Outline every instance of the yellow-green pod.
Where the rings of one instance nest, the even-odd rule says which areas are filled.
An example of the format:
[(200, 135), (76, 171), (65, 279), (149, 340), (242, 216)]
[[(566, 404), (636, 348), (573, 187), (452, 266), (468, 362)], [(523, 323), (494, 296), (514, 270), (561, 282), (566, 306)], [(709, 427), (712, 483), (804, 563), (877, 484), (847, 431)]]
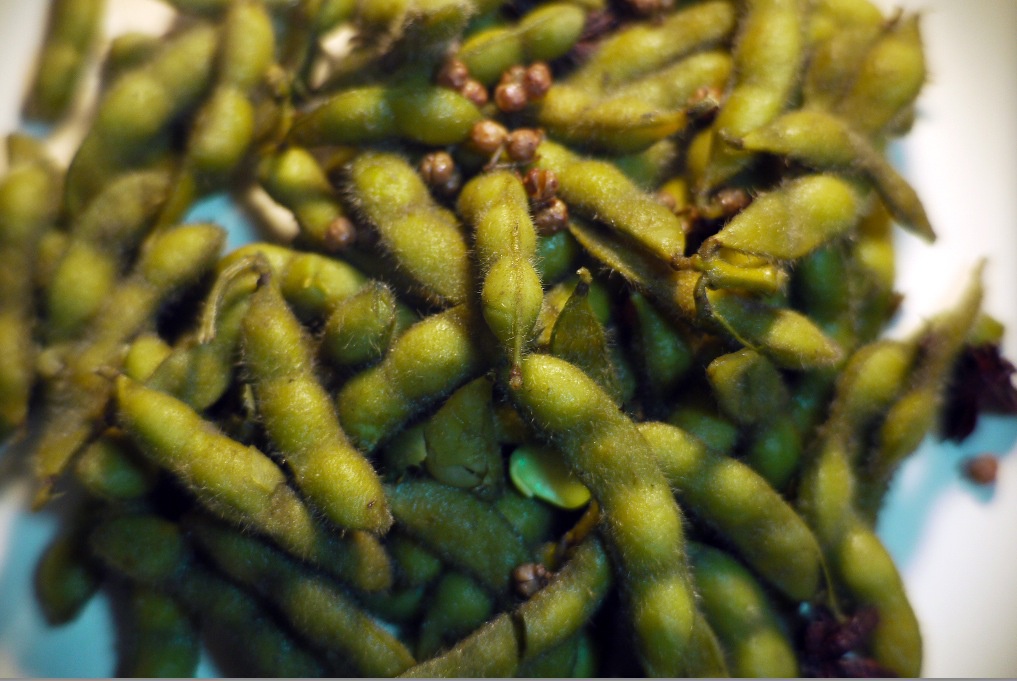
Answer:
[[(618, 559), (619, 574), (634, 628), (639, 658), (647, 673), (681, 675), (687, 662), (684, 651), (691, 642), (697, 613), (686, 570), (681, 513), (649, 446), (632, 421), (618, 410), (610, 396), (579, 368), (563, 360), (546, 355), (531, 354), (523, 359), (521, 388), (513, 391), (512, 397), (546, 435), (556, 439), (567, 460), (603, 509), (608, 540)], [(629, 453), (622, 464), (615, 454), (622, 447)]]
[(543, 298), (543, 291), (539, 275), (534, 264), (537, 234), (530, 216), (528, 199), (521, 180), (508, 170), (480, 174), (464, 186), (457, 201), (458, 214), (474, 229), (474, 246), (483, 282), (481, 292), (481, 311), (491, 331), (503, 346), (512, 365), (517, 367), (524, 350), (531, 340)]
[(63, 625), (75, 619), (99, 589), (101, 578), (98, 566), (94, 564), (88, 548), (88, 538), (95, 515), (91, 508), (78, 509), (76, 516), (59, 530), (42, 553), (34, 577), (35, 594), (47, 623), (52, 626)]
[(465, 237), (455, 214), (437, 204), (431, 197), (423, 180), (408, 160), (396, 154), (380, 152), (363, 152), (352, 161), (348, 169), (352, 199), (357, 209), (378, 231), (382, 246), (396, 262), (403, 275), (409, 279), (421, 295), (439, 303), (452, 304), (466, 301), (471, 291), (470, 266)]
[(789, 308), (771, 306), (754, 299), (724, 290), (713, 290), (703, 287), (700, 300), (706, 313), (737, 340), (765, 355), (780, 367), (801, 369), (836, 365), (843, 357), (843, 349), (805, 316)]
[[(504, 517), (491, 506), (465, 491), (424, 478), (404, 480), (387, 488), (387, 494), (398, 527), (447, 562), (474, 578), (500, 598), (508, 596), (512, 570), (517, 566), (531, 559), (523, 541)], [(471, 542), (462, 541), (463, 536), (471, 536)]]
[(706, 374), (718, 403), (727, 416), (736, 422), (745, 425), (759, 422), (782, 410), (789, 400), (788, 389), (776, 367), (764, 356), (753, 350), (747, 348), (715, 358), (706, 368)]
[(659, 23), (649, 22), (635, 22), (602, 42), (593, 56), (585, 65), (569, 78), (569, 82), (578, 86), (592, 88), (594, 92), (610, 93), (619, 86), (635, 78), (655, 71), (695, 51), (719, 45), (728, 40), (736, 27), (738, 13), (734, 4), (723, 0), (712, 0), (683, 7), (662, 19)]
[(492, 404), (492, 384), (489, 378), (482, 377), (470, 382), (452, 394), (435, 414), (424, 423), (424, 435), (427, 454), (424, 464), (428, 472), (438, 481), (451, 486), (470, 490), (483, 499), (495, 499), (500, 495), (504, 486), (504, 472), (500, 446), (496, 440)]
[(343, 428), (357, 446), (368, 452), (393, 435), (412, 417), (483, 371), (485, 367), (483, 355), (475, 340), (476, 322), (467, 310), (458, 307), (426, 318), (409, 328), (398, 338), (380, 363), (360, 373), (344, 385), (337, 397), (338, 412)]
[(123, 502), (142, 499), (153, 490), (156, 484), (156, 470), (128, 442), (121, 431), (111, 428), (86, 447), (76, 459), (74, 471), (76, 479), (89, 494), (97, 498), (113, 502)]
[(367, 284), (363, 289), (338, 305), (326, 321), (320, 347), (321, 353), (331, 362), (340, 367), (354, 367), (363, 366), (381, 358), (388, 348), (393, 337), (397, 332), (399, 308), (393, 290), (386, 285), (376, 281)]
[(35, 75), (29, 90), (25, 111), (28, 117), (50, 123), (60, 120), (68, 114), (90, 58), (101, 37), (106, 0), (57, 0), (50, 5), (42, 50), (39, 55)]
[(428, 606), (419, 625), (416, 654), (419, 659), (428, 659), (440, 650), (454, 644), (461, 638), (485, 623), (490, 617), (496, 604), (490, 593), (473, 579), (457, 571), (446, 571), (439, 579), (431, 591)]
[(691, 544), (690, 553), (695, 581), (699, 592), (704, 615), (724, 646), (733, 677), (795, 677), (799, 675), (799, 666), (794, 647), (773, 603), (764, 589), (749, 570), (722, 551), (702, 544)]
[(831, 175), (808, 175), (791, 181), (775, 190), (759, 196), (711, 238), (711, 242), (745, 252), (780, 259), (796, 259), (833, 239), (846, 233), (857, 224), (859, 213), (859, 199), (852, 185)]
[(253, 295), (242, 324), (243, 361), (254, 392), (259, 416), (272, 443), (282, 454), (298, 488), (312, 505), (339, 527), (384, 534), (392, 523), (378, 475), (369, 461), (351, 445), (340, 427), (333, 402), (315, 373), (309, 341), (299, 321), (286, 304), (274, 282), (268, 280)]
[(834, 110), (866, 135), (877, 136), (907, 107), (914, 101), (926, 79), (926, 68), (920, 33), (920, 17), (916, 14), (896, 20), (873, 44), (862, 62), (850, 88), (836, 104)]
[(651, 255), (668, 263), (684, 255), (685, 237), (680, 220), (666, 207), (649, 194), (641, 190), (619, 170), (609, 163), (575, 155), (565, 147), (545, 141), (539, 148), (536, 167), (554, 172), (560, 183), (559, 195), (575, 212), (608, 226)]
[(187, 526), (202, 549), (218, 567), (236, 581), (259, 594), (280, 610), (286, 622), (322, 652), (338, 652), (350, 662), (358, 673), (368, 676), (391, 677), (415, 663), (413, 657), (403, 644), (366, 614), (342, 587), (326, 579), (254, 537), (238, 532), (234, 529), (198, 516), (190, 516)]

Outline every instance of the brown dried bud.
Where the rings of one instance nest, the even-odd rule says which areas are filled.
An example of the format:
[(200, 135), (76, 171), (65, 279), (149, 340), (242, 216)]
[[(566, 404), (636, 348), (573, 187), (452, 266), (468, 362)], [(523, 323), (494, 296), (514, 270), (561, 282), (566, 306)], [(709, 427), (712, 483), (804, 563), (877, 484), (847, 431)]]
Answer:
[(461, 181), (461, 176), (451, 155), (443, 151), (436, 151), (426, 155), (420, 160), (419, 171), (426, 184), (439, 194), (446, 195), (453, 194), (459, 188)]
[(470, 75), (467, 65), (462, 61), (456, 58), (449, 58), (441, 66), (438, 71), (435, 78), (437, 85), (454, 90), (460, 91), (468, 80)]
[(518, 594), (525, 598), (530, 598), (548, 584), (552, 575), (545, 566), (539, 563), (526, 563), (518, 566), (513, 570), (512, 575), (514, 586)]
[(509, 133), (506, 142), (506, 153), (512, 161), (523, 163), (527, 163), (533, 160), (536, 154), (537, 149), (543, 140), (543, 134), (538, 130), (524, 128), (520, 128)]
[(542, 62), (534, 62), (525, 71), (522, 81), (523, 86), (529, 101), (534, 101), (542, 99), (551, 87), (553, 81), (553, 77), (550, 69), (546, 63)]
[(504, 71), (501, 75), (498, 84), (522, 83), (525, 77), (526, 69), (523, 65), (515, 64)]
[(500, 83), (495, 89), (494, 98), (496, 106), (502, 111), (508, 113), (518, 112), (524, 109), (528, 102), (526, 90), (521, 82)]
[(471, 130), (469, 141), (472, 148), (479, 153), (486, 155), (491, 155), (497, 152), (506, 142), (509, 131), (503, 126), (490, 118), (476, 122)]
[(991, 454), (981, 454), (966, 461), (964, 465), (964, 473), (970, 480), (980, 485), (989, 485), (995, 482), (998, 474), (998, 458)]
[(730, 187), (719, 190), (713, 199), (713, 203), (719, 210), (721, 215), (725, 217), (731, 216), (739, 212), (749, 205), (752, 199), (748, 192), (741, 188)]
[(531, 202), (537, 205), (545, 204), (555, 197), (559, 184), (556, 174), (551, 170), (539, 168), (531, 168), (526, 174), (523, 179), (524, 186)]
[(566, 228), (568, 223), (568, 211), (567, 204), (559, 198), (554, 197), (535, 212), (533, 218), (534, 226), (540, 236), (547, 236), (559, 232)]
[(357, 231), (352, 221), (344, 216), (339, 216), (332, 220), (329, 224), (323, 236), (324, 246), (330, 252), (339, 252), (354, 244), (357, 239)]
[(477, 107), (482, 107), (488, 103), (489, 97), (487, 90), (481, 82), (475, 79), (469, 78), (459, 90), (459, 93), (469, 100)]

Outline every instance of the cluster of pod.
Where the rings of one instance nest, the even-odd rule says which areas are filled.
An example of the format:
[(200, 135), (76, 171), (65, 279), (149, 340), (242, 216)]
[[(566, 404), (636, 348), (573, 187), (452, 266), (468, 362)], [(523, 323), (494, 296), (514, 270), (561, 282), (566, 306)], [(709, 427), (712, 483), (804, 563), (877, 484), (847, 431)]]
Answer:
[[(262, 676), (919, 675), (922, 656), (920, 631), (894, 564), (872, 528), (896, 467), (936, 425), (956, 359), (972, 344), (999, 344), (1002, 328), (981, 312), (978, 272), (959, 302), (904, 341), (880, 338), (901, 299), (894, 291), (893, 223), (931, 240), (934, 234), (917, 196), (884, 157), (886, 143), (908, 129), (925, 73), (917, 16), (885, 15), (866, 0), (560, 0), (166, 0), (179, 14), (166, 35), (117, 35), (102, 56), (99, 100), (68, 168), (51, 161), (43, 140), (19, 133), (7, 138), (8, 170), (0, 182), (0, 434), (35, 475), (37, 509), (56, 500), (71, 512), (38, 565), (37, 595), (51, 623), (69, 622), (102, 587), (121, 604), (118, 675), (193, 675), (204, 640), (224, 672)], [(26, 117), (53, 123), (67, 116), (101, 33), (104, 0), (55, 0)], [(228, 247), (224, 228), (189, 220), (197, 201), (228, 192), (264, 230), (263, 240)]]

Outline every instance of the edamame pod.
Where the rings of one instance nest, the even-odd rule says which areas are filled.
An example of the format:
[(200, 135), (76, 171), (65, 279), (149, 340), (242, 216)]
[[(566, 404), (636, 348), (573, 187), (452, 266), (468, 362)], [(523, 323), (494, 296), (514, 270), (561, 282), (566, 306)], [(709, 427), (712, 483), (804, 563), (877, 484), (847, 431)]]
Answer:
[(375, 677), (394, 676), (413, 664), (414, 660), (406, 647), (358, 607), (352, 598), (337, 585), (308, 570), (277, 550), (253, 537), (199, 516), (192, 516), (187, 523), (188, 529), (193, 532), (202, 551), (211, 557), (214, 563), (233, 579), (256, 592), (278, 607), (287, 623), (321, 651), (344, 658), (358, 673)]
[[(686, 568), (681, 513), (650, 448), (632, 421), (618, 410), (610, 396), (573, 364), (550, 356), (534, 354), (523, 359), (521, 388), (512, 391), (512, 397), (549, 437), (553, 438), (603, 509), (608, 539), (618, 558), (619, 574), (632, 618), (639, 657), (648, 673), (678, 675), (683, 672), (697, 614)], [(629, 453), (622, 460), (617, 457), (618, 450)]]
[(101, 36), (106, 0), (57, 0), (50, 5), (44, 40), (44, 48), (40, 54), (24, 111), (28, 117), (50, 123), (57, 122), (68, 114), (89, 60)]
[(386, 533), (392, 521), (378, 475), (369, 461), (349, 443), (339, 424), (334, 405), (315, 373), (312, 353), (300, 322), (286, 304), (273, 280), (263, 281), (253, 296), (242, 323), (242, 348), (245, 368), (256, 399), (257, 409), (269, 438), (284, 457), (297, 487), (312, 505), (340, 528)]
[(575, 211), (608, 226), (651, 255), (667, 263), (671, 263), (684, 254), (685, 236), (678, 218), (652, 196), (640, 190), (616, 168), (608, 163), (575, 155), (565, 147), (546, 141), (541, 144), (535, 167), (553, 171), (560, 183), (559, 195)]
[[(504, 518), (494, 508), (467, 492), (423, 478), (405, 480), (396, 485), (387, 487), (387, 495), (397, 523), (406, 532), (448, 562), (476, 579), (500, 599), (508, 597), (511, 572), (516, 566), (528, 562), (530, 558), (522, 540)], [(461, 540), (464, 535), (472, 538), (469, 544)]]
[(362, 152), (350, 164), (348, 170), (352, 200), (357, 209), (377, 230), (383, 247), (388, 252), (404, 275), (424, 298), (446, 305), (464, 302), (470, 295), (470, 263), (464, 234), (455, 214), (440, 206), (431, 198), (426, 185), (411, 164), (399, 155), (381, 152)]
[(424, 319), (409, 328), (398, 338), (380, 363), (360, 373), (345, 384), (337, 396), (338, 413), (343, 428), (357, 447), (368, 452), (372, 451), (383, 441), (395, 434), (410, 418), (480, 373), (484, 370), (484, 357), (475, 340), (476, 321), (470, 311), (460, 306)]
[(650, 445), (669, 484), (676, 488), (676, 494), (683, 507), (700, 517), (715, 528), (736, 547), (743, 560), (795, 602), (809, 600), (815, 595), (820, 584), (821, 552), (815, 537), (798, 515), (762, 477), (735, 459), (717, 454), (679, 429), (667, 424), (647, 422), (639, 426), (639, 432)]

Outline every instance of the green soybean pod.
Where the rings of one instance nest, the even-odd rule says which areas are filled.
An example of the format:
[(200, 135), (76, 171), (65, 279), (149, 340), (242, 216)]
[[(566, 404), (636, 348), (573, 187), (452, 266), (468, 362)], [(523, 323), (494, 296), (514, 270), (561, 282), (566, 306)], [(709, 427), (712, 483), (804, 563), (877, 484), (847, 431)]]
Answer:
[(383, 247), (391, 256), (422, 296), (440, 304), (453, 304), (465, 301), (471, 293), (470, 262), (464, 233), (455, 215), (432, 200), (424, 182), (409, 161), (397, 154), (365, 151), (352, 160), (348, 169), (352, 200), (357, 209), (377, 230)]
[(776, 367), (764, 356), (752, 349), (744, 348), (738, 351), (722, 355), (714, 359), (706, 368), (707, 379), (711, 385), (718, 404), (727, 416), (737, 423), (751, 425), (769, 418), (783, 409), (789, 400), (788, 389)]
[[(810, 52), (810, 57), (802, 77), (802, 97), (805, 108), (831, 110), (850, 88), (872, 46), (885, 30), (885, 19), (878, 8), (873, 17), (856, 23), (839, 23), (836, 30), (815, 41)], [(823, 14), (822, 9), (812, 13), (814, 18)]]
[(566, 54), (580, 38), (586, 20), (586, 12), (574, 3), (550, 2), (530, 10), (513, 25), (499, 26), (476, 32), (467, 38), (457, 52), (457, 57), (465, 63), (472, 77), (489, 86), (495, 83), (504, 71), (514, 65), (553, 60)]
[(286, 304), (274, 281), (264, 282), (253, 295), (242, 324), (242, 348), (245, 368), (254, 391), (257, 409), (270, 440), (283, 455), (297, 487), (311, 504), (339, 527), (383, 534), (391, 525), (392, 521), (378, 475), (369, 461), (351, 445), (340, 427), (333, 402), (315, 374), (312, 351), (302, 325)]
[(683, 332), (657, 309), (654, 303), (645, 296), (637, 292), (632, 292), (629, 297), (629, 301), (635, 314), (637, 330), (634, 355), (638, 358), (640, 375), (643, 383), (656, 398), (664, 397), (674, 389), (691, 368), (693, 359), (691, 347)]
[[(579, 368), (563, 360), (546, 355), (531, 354), (522, 363), (522, 388), (511, 391), (513, 400), (534, 419), (538, 427), (559, 446), (569, 462), (603, 509), (608, 540), (618, 559), (618, 570), (633, 624), (639, 658), (647, 673), (678, 675), (683, 672), (697, 614), (685, 560), (682, 515), (650, 447), (631, 420), (619, 411), (612, 398)], [(623, 465), (616, 455), (620, 447), (628, 452)]]
[(344, 590), (334, 583), (307, 569), (264, 542), (204, 517), (195, 515), (188, 518), (185, 525), (194, 535), (200, 548), (218, 568), (245, 587), (253, 590), (278, 608), (290, 626), (319, 650), (346, 658), (360, 674), (379, 677), (396, 675), (415, 662), (407, 647), (367, 615)]
[(599, 92), (609, 92), (633, 79), (658, 70), (690, 53), (725, 43), (735, 30), (738, 18), (735, 4), (721, 0), (711, 0), (683, 7), (662, 19), (659, 23), (649, 22), (636, 22), (604, 40), (589, 61), (568, 79), (569, 83)]
[(802, 514), (813, 528), (821, 544), (833, 577), (854, 607), (875, 607), (880, 617), (867, 645), (877, 662), (892, 672), (902, 676), (919, 676), (922, 658), (922, 642), (917, 620), (907, 598), (903, 583), (890, 556), (878, 538), (856, 511), (856, 479), (851, 466), (853, 439), (840, 422), (832, 421), (826, 424), (815, 453), (803, 471), (798, 494), (798, 504)]
[(88, 548), (88, 538), (92, 523), (96, 518), (95, 507), (84, 506), (77, 509), (74, 518), (64, 524), (46, 547), (38, 563), (34, 577), (34, 590), (46, 622), (51, 626), (63, 625), (75, 619), (99, 589), (101, 578), (100, 572), (91, 557)]
[(416, 646), (416, 654), (419, 659), (427, 659), (434, 656), (438, 651), (457, 642), (461, 638), (485, 623), (490, 617), (494, 609), (494, 600), (488, 591), (469, 576), (456, 571), (446, 571), (438, 580), (431, 590), (427, 607), (419, 626), (419, 634)]
[(357, 447), (367, 452), (373, 451), (380, 443), (393, 435), (411, 418), (484, 371), (486, 366), (485, 357), (476, 339), (476, 320), (470, 311), (461, 306), (425, 318), (408, 329), (395, 341), (382, 361), (356, 375), (341, 388), (336, 398), (341, 426)]
[(159, 678), (192, 676), (196, 673), (200, 655), (200, 639), (194, 625), (180, 603), (169, 594), (157, 588), (134, 584), (130, 591), (126, 610), (130, 628), (126, 644), (120, 650), (116, 674), (131, 677), (155, 677)]
[(33, 339), (33, 267), (42, 234), (55, 217), (55, 204), (50, 200), (57, 187), (55, 175), (45, 162), (26, 161), (20, 162), (10, 153), (17, 140), (8, 136), (7, 144), (12, 167), (0, 181), (0, 256), (5, 264), (0, 270), (0, 340), (5, 350), (0, 355), (0, 442), (25, 422), (28, 412), (30, 393), (35, 380), (34, 364), (37, 352)]
[(451, 649), (438, 656), (422, 662), (406, 670), (399, 676), (419, 678), (448, 678), (510, 677), (515, 675), (519, 665), (519, 654), (515, 622), (508, 613), (502, 613), (460, 641)]
[(913, 103), (926, 79), (926, 68), (921, 39), (919, 15), (911, 15), (892, 22), (869, 49), (855, 76), (851, 86), (834, 107), (834, 111), (842, 116), (864, 134), (878, 138), (901, 112)]
[(381, 358), (389, 347), (393, 337), (398, 331), (400, 310), (392, 288), (376, 280), (365, 285), (363, 289), (338, 305), (326, 321), (320, 343), (321, 353), (328, 361), (338, 367), (345, 368), (364, 366)]
[(258, 167), (259, 182), (272, 199), (292, 211), (300, 229), (300, 240), (331, 253), (340, 250), (346, 246), (352, 233), (351, 226), (337, 195), (320, 164), (308, 150), (297, 146), (290, 146), (263, 158)]
[(492, 402), (493, 385), (490, 379), (481, 377), (466, 384), (451, 395), (437, 412), (425, 422), (423, 429), (427, 454), (424, 464), (428, 472), (438, 481), (451, 486), (469, 490), (486, 500), (493, 500), (500, 496), (505, 484), (501, 448), (496, 440)]
[(732, 557), (720, 550), (699, 543), (690, 543), (689, 551), (695, 582), (700, 598), (700, 606), (724, 648), (732, 676), (743, 677), (795, 677), (799, 675), (799, 668), (794, 647), (771, 599), (752, 573)]
[(90, 545), (96, 558), (113, 571), (138, 584), (164, 589), (179, 601), (200, 626), (207, 639), (213, 638), (228, 651), (230, 660), (239, 667), (234, 671), (240, 675), (314, 676), (323, 674), (322, 666), (280, 626), (261, 603), (232, 582), (197, 562), (188, 546), (178, 523), (148, 513), (122, 513), (106, 518), (92, 530)]
[(703, 274), (694, 270), (683, 268), (677, 270), (651, 256), (643, 254), (624, 242), (620, 236), (598, 228), (577, 218), (569, 221), (568, 230), (589, 255), (621, 276), (637, 290), (641, 291), (659, 304), (667, 315), (675, 319), (697, 319), (699, 310), (695, 294), (704, 278)]
[(653, 197), (636, 186), (619, 170), (610, 163), (576, 155), (563, 146), (546, 141), (540, 145), (535, 166), (555, 173), (559, 181), (559, 196), (578, 213), (598, 222), (605, 224), (648, 253), (666, 263), (671, 263), (684, 254), (685, 238), (679, 218)]
[(702, 287), (699, 300), (705, 313), (716, 321), (737, 340), (767, 356), (778, 366), (786, 368), (814, 368), (834, 365), (843, 358), (843, 349), (832, 339), (825, 334), (807, 317), (789, 308), (771, 306), (760, 301), (725, 290), (712, 290)]
[(183, 226), (154, 235), (144, 244), (134, 271), (111, 292), (102, 310), (93, 318), (85, 335), (67, 354), (66, 364), (44, 406), (44, 419), (56, 427), (46, 428), (33, 449), (34, 467), (39, 486), (35, 504), (43, 504), (48, 500), (53, 485), (72, 457), (99, 425), (112, 388), (109, 379), (101, 374), (106, 370), (118, 368), (122, 361), (122, 344), (139, 334), (165, 300), (182, 291), (211, 269), (225, 240), (225, 231), (214, 225), (194, 224)]
[(119, 503), (142, 499), (154, 489), (156, 482), (156, 470), (143, 459), (133, 448), (119, 429), (110, 428), (91, 443), (78, 455), (74, 470), (75, 478), (91, 496), (113, 503)]
[(893, 167), (882, 152), (863, 135), (856, 131), (842, 118), (818, 109), (805, 109), (787, 113), (733, 141), (736, 147), (751, 151), (778, 154), (800, 161), (822, 171), (836, 171), (861, 174), (879, 194), (895, 219), (903, 226), (926, 240), (933, 241), (935, 234), (917, 193)]
[(520, 643), (523, 661), (531, 660), (561, 644), (582, 630), (599, 608), (612, 585), (611, 564), (600, 540), (595, 535), (584, 540), (545, 586), (517, 608), (513, 615), (520, 627)]
[(361, 290), (368, 280), (364, 274), (344, 261), (320, 254), (304, 252), (276, 244), (260, 242), (242, 246), (230, 252), (221, 259), (217, 268), (220, 273), (242, 261), (259, 256), (265, 259), (278, 283), (284, 297), (302, 321), (308, 323), (322, 320), (332, 313), (337, 306)]
[(141, 241), (167, 197), (170, 184), (170, 173), (162, 169), (127, 172), (114, 179), (88, 205), (79, 218), (72, 223), (70, 239), (50, 279), (45, 295), (45, 310), (47, 337), (50, 342), (67, 340), (79, 334), (92, 316), (97, 313), (124, 266), (124, 258)]
[[(848, 232), (857, 224), (859, 212), (859, 198), (850, 184), (832, 175), (809, 175), (787, 183), (776, 190), (759, 196), (710, 239), (712, 243), (754, 254), (780, 259), (793, 259), (800, 258), (821, 245)], [(772, 225), (780, 225), (780, 229), (772, 229)]]
[[(522, 539), (502, 516), (494, 508), (467, 492), (427, 479), (405, 479), (387, 488), (387, 495), (398, 527), (450, 564), (476, 579), (500, 598), (508, 596), (511, 573), (516, 566), (529, 561), (530, 557)], [(470, 542), (462, 542), (464, 536), (472, 537)]]
[(422, 144), (437, 146), (460, 143), (467, 139), (473, 124), (482, 119), (482, 114), (469, 99), (450, 89), (427, 85), (389, 86), (371, 85), (344, 90), (333, 95), (321, 105), (297, 117), (289, 138), (296, 144), (310, 147), (326, 145), (361, 144), (380, 141), (395, 137)]
[(474, 230), (474, 246), (482, 280), (481, 296), (481, 311), (491, 331), (505, 349), (513, 370), (518, 366), (525, 348), (530, 343), (543, 298), (543, 289), (534, 262), (537, 234), (530, 217), (529, 202), (522, 181), (510, 171), (494, 171), (476, 176), (463, 187), (457, 201), (457, 212)]
[(94, 121), (68, 168), (65, 196), (67, 213), (76, 216), (105, 185), (108, 179), (126, 169), (143, 165), (164, 147), (165, 137), (171, 123), (194, 108), (213, 79), (214, 56), (218, 42), (218, 33), (213, 26), (200, 23), (182, 30), (166, 42), (150, 62), (121, 76), (103, 95)]
[(106, 0), (57, 0), (50, 5), (43, 46), (38, 58), (35, 74), (30, 87), (24, 111), (28, 117), (50, 123), (57, 122), (68, 114), (90, 58), (101, 36)]
[[(803, 16), (797, 0), (752, 0), (746, 4), (733, 49), (734, 65), (732, 86), (712, 125), (714, 131), (738, 136), (775, 118), (787, 105), (796, 83), (804, 56)], [(707, 188), (714, 188), (744, 169), (750, 159), (718, 144), (715, 138), (709, 162), (698, 181)]]
[(943, 404), (944, 392), (958, 357), (977, 320), (984, 295), (982, 276), (985, 264), (984, 260), (977, 265), (970, 282), (953, 308), (933, 317), (915, 340), (919, 349), (907, 382), (907, 387), (888, 409), (886, 416), (879, 428), (878, 438), (875, 446), (862, 463), (860, 474), (861, 489), (859, 502), (866, 518), (874, 518), (881, 504), (893, 474), (907, 455), (914, 451), (925, 436), (935, 428)]
[(683, 506), (715, 528), (759, 574), (793, 600), (802, 601), (813, 597), (819, 588), (822, 562), (820, 547), (812, 533), (790, 505), (759, 475), (738, 460), (718, 454), (676, 427), (663, 423), (645, 422), (638, 430), (650, 445), (668, 482), (676, 488), (676, 495)]
[(306, 505), (287, 484), (285, 474), (270, 458), (256, 449), (232, 440), (179, 400), (120, 376), (115, 381), (117, 418), (128, 437), (148, 460), (172, 472), (192, 491), (203, 506), (238, 525), (249, 527), (269, 537), (292, 554), (312, 562), (365, 590), (386, 588), (392, 579), (388, 557), (375, 539), (363, 532), (351, 532), (340, 542), (329, 536), (315, 521)]

